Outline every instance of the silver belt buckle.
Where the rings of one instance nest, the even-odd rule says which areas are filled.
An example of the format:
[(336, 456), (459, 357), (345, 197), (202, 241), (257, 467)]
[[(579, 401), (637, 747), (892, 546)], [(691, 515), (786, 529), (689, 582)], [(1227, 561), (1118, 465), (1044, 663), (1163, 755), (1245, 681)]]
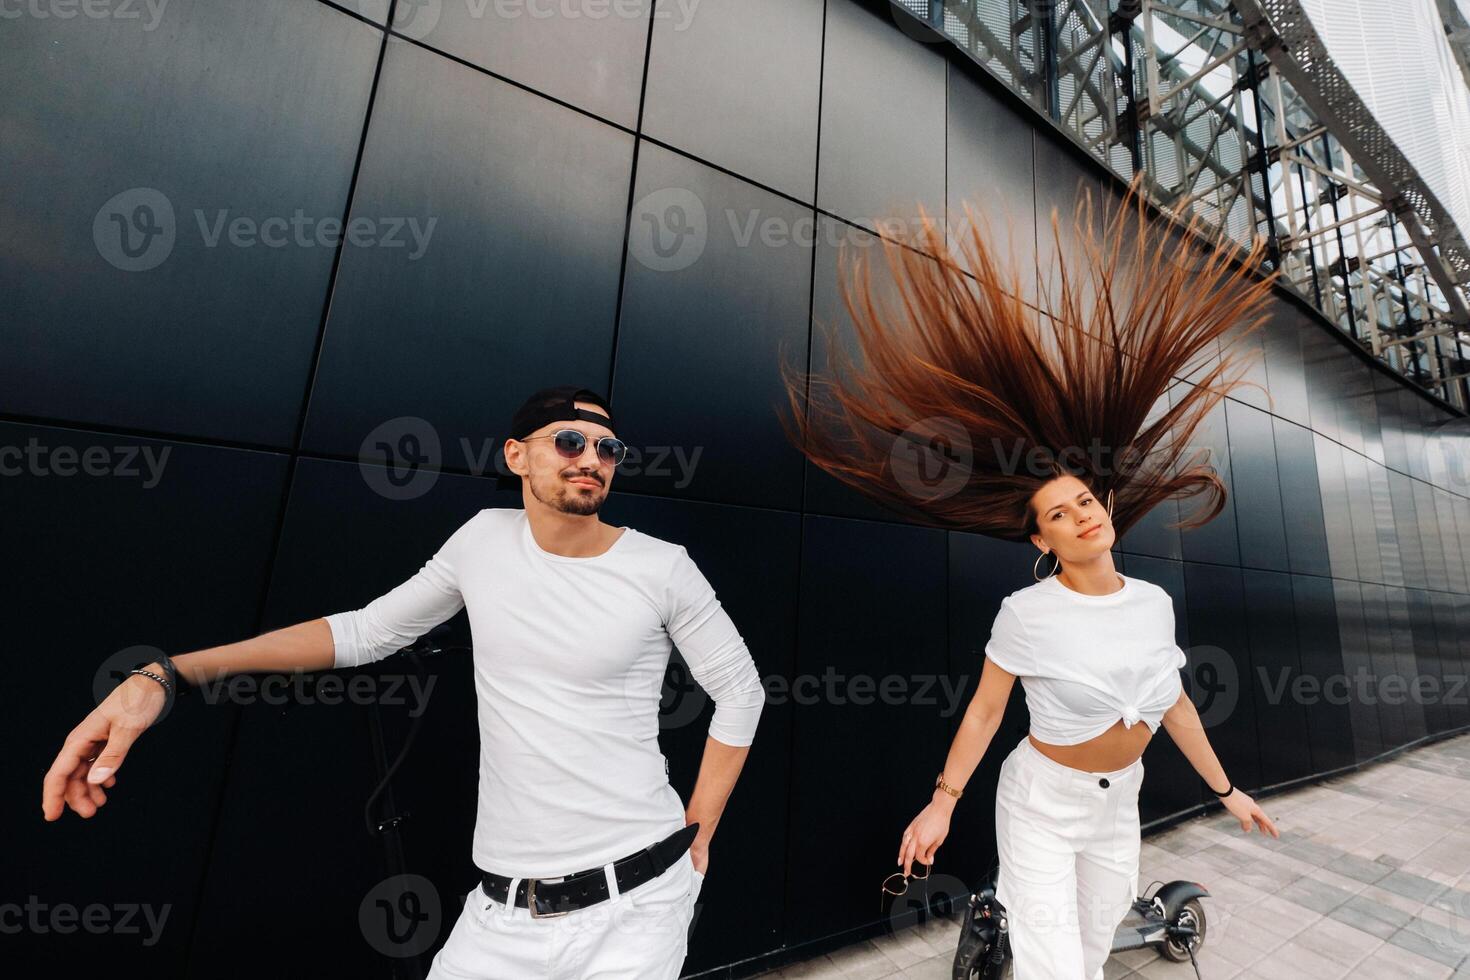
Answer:
[(566, 910), (548, 913), (539, 913), (537, 909), (535, 887), (538, 879), (527, 879), (527, 905), (530, 916), (534, 919), (559, 917), (567, 915), (571, 910)]

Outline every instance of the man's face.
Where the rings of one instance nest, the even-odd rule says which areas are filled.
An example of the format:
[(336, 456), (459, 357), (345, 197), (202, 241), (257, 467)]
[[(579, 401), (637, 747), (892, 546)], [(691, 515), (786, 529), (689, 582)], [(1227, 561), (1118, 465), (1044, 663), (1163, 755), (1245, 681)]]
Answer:
[[(524, 486), (535, 499), (552, 508), (568, 514), (589, 515), (597, 513), (608, 494), (615, 466), (598, 458), (595, 440), (616, 435), (607, 425), (581, 420), (567, 420), (548, 424), (530, 434), (523, 440), (513, 440), (507, 445), (518, 446), (520, 451), (510, 457), (510, 468), (522, 476)], [(553, 434), (560, 429), (574, 429), (586, 436), (586, 444), (579, 459), (568, 459), (557, 452)], [(605, 415), (600, 407), (592, 403), (578, 401), (576, 407)]]

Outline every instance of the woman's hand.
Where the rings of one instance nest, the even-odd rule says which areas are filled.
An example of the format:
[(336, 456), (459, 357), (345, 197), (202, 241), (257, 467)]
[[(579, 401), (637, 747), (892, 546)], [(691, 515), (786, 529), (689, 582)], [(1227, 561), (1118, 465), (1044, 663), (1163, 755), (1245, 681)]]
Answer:
[(1280, 835), (1275, 826), (1252, 798), (1242, 790), (1234, 789), (1229, 795), (1223, 798), (1224, 807), (1240, 821), (1242, 830), (1248, 834), (1256, 823), (1260, 824), (1262, 833), (1269, 833), (1278, 839)]
[(931, 801), (914, 819), (907, 827), (901, 840), (897, 863), (903, 867), (905, 876), (911, 875), (912, 863), (916, 860), (923, 864), (932, 866), (936, 850), (948, 835), (952, 806)]
[[(67, 804), (83, 818), (91, 818), (107, 800), (103, 789), (115, 786), (115, 774), (133, 743), (161, 714), (167, 700), (166, 691), (155, 681), (139, 674), (126, 677), (68, 736), (43, 782), (43, 815), (48, 822), (58, 820)], [(150, 668), (162, 673), (162, 666), (151, 664)]]

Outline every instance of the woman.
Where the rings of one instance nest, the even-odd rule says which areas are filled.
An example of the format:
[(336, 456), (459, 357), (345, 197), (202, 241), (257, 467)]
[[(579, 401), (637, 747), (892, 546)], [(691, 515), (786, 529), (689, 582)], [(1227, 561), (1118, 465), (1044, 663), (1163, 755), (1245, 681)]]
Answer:
[(1015, 678), (1022, 678), (1031, 730), (1005, 757), (994, 803), (999, 865), (996, 899), (1007, 908), (1015, 977), (1053, 980), (1101, 979), (1115, 931), (1137, 895), (1140, 829), (1137, 803), (1146, 745), (1161, 726), (1242, 827), (1280, 836), (1254, 799), (1230, 784), (1182, 687), (1172, 601), (1160, 586), (1116, 572), (1111, 550), (1120, 535), (1166, 498), (1205, 495), (1206, 504), (1181, 527), (1199, 527), (1223, 509), (1225, 485), (1203, 460), (1179, 460), (1191, 435), (1213, 406), (1240, 382), (1234, 355), (1222, 356), (1191, 385), (1172, 380), (1209, 365), (1215, 342), (1242, 321), (1242, 335), (1259, 326), (1274, 277), (1257, 277), (1264, 240), (1245, 251), (1225, 239), (1204, 240), (1194, 219), (1181, 232), (1149, 219), (1137, 178), (1100, 236), (1094, 229), (1086, 196), (1067, 240), (1052, 215), (1057, 281), (1042, 284), (1036, 310), (1018, 274), (1001, 264), (973, 217), (958, 253), (926, 216), (913, 241), (884, 244), (901, 302), (896, 316), (879, 298), (861, 261), (842, 291), (866, 362), (858, 371), (829, 335), (831, 380), (785, 378), (796, 425), (787, 432), (818, 466), (876, 500), (927, 523), (1034, 544), (1033, 582), (1005, 597), (993, 623), (981, 677), (928, 803), (903, 832), (897, 858), (907, 876), (915, 860), (932, 865), (960, 795), (998, 728)]

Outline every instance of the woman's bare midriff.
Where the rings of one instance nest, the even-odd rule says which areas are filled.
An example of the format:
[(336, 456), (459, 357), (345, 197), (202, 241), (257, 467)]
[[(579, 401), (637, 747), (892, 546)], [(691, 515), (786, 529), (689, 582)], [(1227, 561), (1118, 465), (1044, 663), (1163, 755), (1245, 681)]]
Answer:
[(1121, 717), (1108, 730), (1093, 738), (1073, 745), (1058, 745), (1041, 742), (1028, 734), (1031, 744), (1046, 756), (1066, 766), (1088, 772), (1111, 772), (1127, 767), (1140, 757), (1153, 734), (1147, 725), (1141, 721), (1128, 728)]

